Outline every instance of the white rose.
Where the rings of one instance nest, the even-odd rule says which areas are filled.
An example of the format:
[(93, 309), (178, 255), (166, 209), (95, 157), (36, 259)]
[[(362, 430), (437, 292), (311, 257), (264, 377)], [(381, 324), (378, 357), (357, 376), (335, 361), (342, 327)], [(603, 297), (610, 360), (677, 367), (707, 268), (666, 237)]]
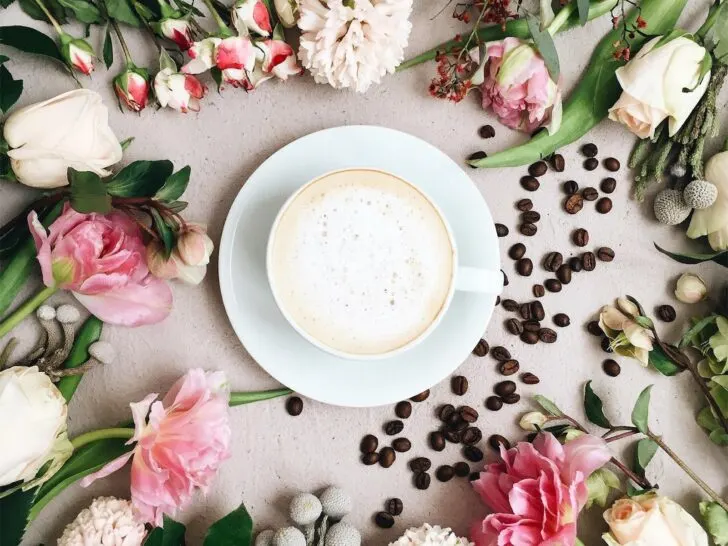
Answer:
[[(62, 394), (53, 384), (47, 375), (39, 371), (36, 366), (30, 367), (17, 366), (0, 371), (0, 435), (3, 447), (0, 451), (0, 487), (19, 481), (25, 482), (26, 487), (39, 484), (58, 470), (72, 452), (72, 447), (66, 436), (67, 422), (67, 404)], [(37, 480), (33, 480), (38, 472), (48, 461), (53, 461), (46, 473)]]
[(101, 176), (107, 176), (111, 173), (105, 169), (122, 159), (122, 149), (118, 140), (108, 125), (108, 112), (98, 93), (84, 89), (78, 89), (16, 111), (7, 118), (4, 128), (4, 137), (11, 149), (8, 153), (13, 171), (20, 182), (29, 186), (43, 188), (53, 188), (68, 185), (66, 173), (69, 167), (82, 171), (91, 171)]
[[(662, 37), (658, 36), (649, 41), (629, 63), (617, 69), (616, 74), (623, 91), (621, 97), (609, 112), (610, 119), (620, 122), (640, 138), (653, 138), (656, 128), (667, 118), (671, 137), (681, 128), (707, 89), (710, 77), (709, 71), (696, 88), (706, 50), (700, 45), (685, 37), (678, 37), (659, 47), (655, 47)], [(685, 88), (695, 90), (688, 92), (682, 92)]]
[(658, 546), (708, 546), (707, 534), (694, 518), (679, 505), (668, 498), (652, 493), (617, 500), (612, 507), (604, 512), (604, 518), (611, 531), (603, 535), (604, 541), (610, 546), (637, 546), (641, 545)]

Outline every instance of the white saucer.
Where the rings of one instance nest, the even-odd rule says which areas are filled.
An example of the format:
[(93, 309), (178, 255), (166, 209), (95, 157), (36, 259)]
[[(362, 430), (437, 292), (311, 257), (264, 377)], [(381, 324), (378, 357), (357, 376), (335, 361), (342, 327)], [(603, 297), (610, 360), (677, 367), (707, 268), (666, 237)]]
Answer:
[(363, 362), (343, 359), (320, 350), (301, 337), (289, 324), (276, 306), (266, 275), (266, 249), (269, 232), (279, 209), (293, 192), (308, 181), (330, 171), (354, 167), (368, 167), (388, 171), (421, 187), (442, 210), (452, 227), (458, 248), (460, 265), (495, 270), (500, 270), (498, 242), (490, 212), (478, 189), (458, 165), (435, 147), (413, 136), (386, 128), (371, 126), (345, 126), (313, 133), (286, 146), (271, 156), (254, 172), (236, 198), (226, 220), (219, 250), (219, 272), (223, 301), (234, 330), (249, 353), (274, 378), (300, 394), (329, 404), (360, 407), (382, 405), (405, 399), (433, 386), (453, 372), (468, 356), (484, 332), (494, 308), (495, 295), (457, 292), (440, 325), (426, 340), (405, 353), (386, 359)]

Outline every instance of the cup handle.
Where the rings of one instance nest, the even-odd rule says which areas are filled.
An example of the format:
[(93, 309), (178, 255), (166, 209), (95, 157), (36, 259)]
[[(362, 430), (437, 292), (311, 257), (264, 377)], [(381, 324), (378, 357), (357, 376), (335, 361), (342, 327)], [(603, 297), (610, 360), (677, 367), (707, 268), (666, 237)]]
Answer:
[(504, 278), (502, 272), (476, 268), (459, 266), (456, 275), (455, 289), (461, 291), (477, 292), (498, 295), (502, 292)]

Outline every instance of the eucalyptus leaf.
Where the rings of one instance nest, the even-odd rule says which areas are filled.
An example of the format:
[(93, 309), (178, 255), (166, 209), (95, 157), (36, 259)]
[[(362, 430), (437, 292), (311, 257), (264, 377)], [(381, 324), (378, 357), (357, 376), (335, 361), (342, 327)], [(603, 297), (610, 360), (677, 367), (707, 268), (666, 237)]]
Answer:
[(108, 214), (111, 210), (111, 198), (104, 183), (98, 175), (92, 172), (82, 172), (69, 168), (67, 174), (71, 189), (71, 196), (70, 203), (73, 209), (81, 213), (89, 213), (96, 212), (102, 214)]
[(681, 372), (682, 368), (675, 364), (662, 349), (659, 345), (654, 345), (653, 350), (649, 352), (648, 360), (650, 365), (651, 365), (662, 374), (666, 376), (673, 376)]
[(83, 23), (90, 24), (96, 24), (102, 22), (104, 19), (100, 11), (96, 5), (86, 0), (58, 0), (59, 3), (66, 8), (72, 11), (77, 20)]
[(250, 546), (253, 542), (252, 532), (253, 528), (253, 522), (251, 517), (242, 503), (238, 508), (225, 516), (213, 524), (208, 530), (204, 539), (203, 546)]
[(728, 546), (728, 513), (718, 504), (714, 502), (699, 502), (699, 510), (704, 522), (706, 531), (710, 534), (716, 546)]
[(103, 44), (103, 60), (105, 65), (108, 70), (113, 64), (114, 56), (113, 49), (113, 43), (111, 33), (111, 25), (107, 25)]
[(650, 385), (641, 392), (634, 407), (631, 418), (632, 422), (637, 429), (644, 434), (649, 434), (649, 427), (648, 423), (649, 419), (649, 409), (650, 397), (652, 385)]
[(176, 521), (165, 515), (162, 527), (158, 527), (153, 529), (145, 541), (143, 546), (185, 546), (185, 535), (186, 529), (184, 525)]
[(579, 16), (579, 21), (581, 26), (583, 26), (587, 23), (588, 19), (590, 4), (590, 0), (577, 0), (577, 8)]
[(162, 201), (175, 201), (181, 197), (185, 191), (189, 182), (191, 170), (190, 166), (186, 166), (181, 169), (167, 178), (163, 186), (159, 189), (155, 195), (155, 198)]
[(680, 263), (691, 265), (712, 261), (727, 268), (728, 266), (728, 251), (720, 251), (712, 253), (677, 253), (668, 251), (655, 244), (656, 249), (660, 252), (668, 256), (674, 260)]
[(551, 34), (545, 30), (541, 30), (539, 20), (533, 14), (527, 14), (527, 23), (535, 46), (543, 59), (553, 81), (558, 81), (560, 73), (560, 65), (557, 51)]
[(565, 415), (556, 404), (549, 399), (541, 395), (535, 395), (534, 400), (550, 415), (556, 417), (562, 417)]
[(45, 56), (63, 63), (65, 62), (55, 41), (43, 33), (35, 29), (27, 27), (15, 25), (16, 26), (6, 26), (0, 27), (0, 45), (4, 45), (12, 47), (27, 53)]
[(599, 396), (595, 393), (591, 387), (591, 381), (588, 381), (585, 386), (584, 399), (584, 407), (586, 415), (589, 421), (598, 426), (607, 429), (611, 429), (612, 425), (604, 413), (603, 407), (603, 403)]
[(105, 6), (109, 17), (110, 17), (120, 22), (131, 26), (138, 27), (141, 25), (140, 21), (128, 0), (105, 0)]
[(23, 88), (23, 81), (14, 79), (12, 75), (3, 63), (0, 67), (0, 112), (5, 113), (15, 104), (22, 94)]
[(640, 476), (644, 477), (646, 468), (658, 450), (658, 445), (652, 440), (648, 438), (643, 438), (637, 442), (635, 451), (634, 466), (635, 472)]
[(130, 163), (115, 175), (107, 184), (107, 190), (109, 194), (119, 197), (152, 197), (164, 184), (173, 171), (173, 165), (169, 160), (147, 161), (142, 160)]

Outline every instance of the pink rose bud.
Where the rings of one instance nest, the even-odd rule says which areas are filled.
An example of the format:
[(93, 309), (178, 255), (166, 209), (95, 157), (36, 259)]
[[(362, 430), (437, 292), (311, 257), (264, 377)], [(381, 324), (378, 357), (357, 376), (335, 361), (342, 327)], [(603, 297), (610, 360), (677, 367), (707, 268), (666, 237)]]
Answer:
[(187, 51), (193, 44), (191, 29), (188, 21), (184, 19), (166, 18), (159, 23), (159, 33), (166, 38), (172, 41), (183, 51)]
[(61, 35), (61, 51), (64, 58), (69, 65), (77, 71), (85, 75), (90, 75), (94, 68), (94, 63), (95, 55), (92, 47), (86, 40), (74, 38), (67, 34)]
[(217, 46), (215, 50), (215, 65), (221, 70), (224, 81), (236, 87), (245, 87), (247, 80), (247, 72), (254, 70), (256, 59), (256, 50), (249, 38), (240, 36), (224, 38)]
[(157, 241), (151, 241), (146, 248), (146, 255), (147, 265), (151, 274), (159, 279), (170, 280), (177, 278), (179, 272), (176, 263), (173, 259), (166, 259), (163, 245)]
[(217, 46), (222, 42), (222, 39), (217, 37), (210, 37), (193, 43), (187, 52), (191, 60), (181, 68), (182, 72), (188, 74), (200, 74), (209, 70), (215, 65), (215, 54)]
[(299, 75), (303, 73), (303, 68), (297, 64), (295, 54), (293, 48), (285, 42), (281, 40), (266, 40), (257, 44), (258, 48), (263, 51), (264, 57), (262, 65), (262, 69), (264, 73), (271, 73), (280, 79), (285, 80), (290, 76), (295, 75)]
[(203, 266), (209, 263), (210, 256), (214, 248), (213, 242), (207, 234), (205, 227), (198, 224), (187, 223), (183, 232), (179, 235), (177, 243), (177, 249), (182, 260), (189, 266)]
[(169, 107), (180, 112), (185, 113), (189, 111), (199, 111), (200, 107), (200, 99), (206, 94), (206, 88), (196, 77), (189, 74), (178, 73), (169, 68), (164, 68), (157, 73), (154, 79), (154, 88), (157, 99), (159, 103), (162, 107)]
[(114, 90), (119, 99), (131, 110), (137, 112), (143, 110), (147, 104), (149, 93), (149, 75), (146, 69), (131, 66), (124, 72), (118, 75), (114, 80)]
[(235, 4), (232, 12), (234, 25), (240, 34), (244, 35), (251, 31), (261, 36), (266, 37), (270, 36), (273, 31), (268, 10), (263, 0), (238, 0)]

